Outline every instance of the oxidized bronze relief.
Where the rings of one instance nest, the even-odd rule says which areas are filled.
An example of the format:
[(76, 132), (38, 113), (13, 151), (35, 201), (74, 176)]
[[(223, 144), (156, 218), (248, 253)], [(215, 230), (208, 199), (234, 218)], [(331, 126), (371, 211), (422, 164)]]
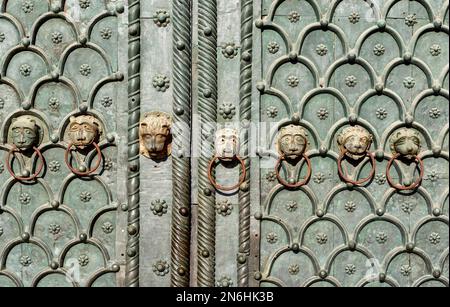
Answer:
[(171, 155), (172, 147), (172, 137), (171, 132), (172, 124), (172, 120), (170, 115), (163, 112), (156, 111), (145, 114), (140, 123), (140, 151), (143, 156), (157, 161), (165, 159)]
[[(305, 153), (308, 145), (307, 132), (300, 126), (291, 124), (280, 129), (277, 141), (277, 148), (280, 156), (276, 168), (276, 174), (280, 183), (289, 188), (298, 188), (308, 183), (312, 172), (311, 162), (309, 158)], [(301, 171), (296, 167), (302, 165), (302, 159), (306, 162), (308, 167), (307, 174), (302, 181), (297, 182), (294, 176), (294, 171)], [(289, 177), (287, 181), (283, 179), (280, 173), (280, 170), (283, 165), (286, 166), (286, 170)]]

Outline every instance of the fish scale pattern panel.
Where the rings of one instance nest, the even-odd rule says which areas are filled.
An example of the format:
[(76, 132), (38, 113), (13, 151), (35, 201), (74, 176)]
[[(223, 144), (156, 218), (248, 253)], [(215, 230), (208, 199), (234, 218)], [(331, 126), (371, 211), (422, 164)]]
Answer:
[[(122, 155), (119, 148), (127, 129), (115, 119), (126, 114), (126, 107), (118, 101), (126, 101), (126, 73), (127, 55), (119, 46), (127, 41), (127, 24), (123, 21), (124, 5), (118, 1), (82, 0), (49, 1), (45, 0), (2, 0), (0, 4), (0, 196), (0, 286), (114, 286), (123, 284), (126, 216), (126, 196), (123, 185), (125, 173), (119, 160)], [(23, 141), (32, 138), (34, 149), (30, 153), (16, 149)], [(95, 142), (80, 146), (94, 131), (97, 135)], [(71, 136), (81, 143), (71, 145)]]
[[(261, 79), (255, 81), (260, 94), (260, 119), (272, 125), (261, 133), (260, 170), (261, 212), (254, 215), (260, 222), (260, 267), (254, 277), (263, 286), (449, 286), (448, 247), (449, 176), (448, 171), (449, 139), (448, 22), (448, 1), (370, 0), (319, 1), (315, 0), (263, 0), (261, 6), (261, 17), (254, 22), (260, 37)], [(305, 155), (311, 160), (311, 175), (307, 185), (294, 189), (281, 184), (276, 172), (276, 140), (279, 127), (299, 124), (306, 132), (308, 142)], [(339, 147), (336, 139), (345, 128), (359, 126), (374, 136), (369, 151), (375, 160), (366, 159), (356, 165), (344, 165), (355, 178), (371, 178), (363, 184), (346, 183), (338, 174)], [(390, 144), (405, 130), (415, 134), (421, 146), (418, 156), (424, 165), (395, 160), (388, 173), (387, 164), (395, 155)], [(294, 170), (300, 180), (307, 176), (307, 163), (298, 163)], [(407, 186), (421, 177), (420, 185), (411, 191), (395, 188), (395, 182)]]

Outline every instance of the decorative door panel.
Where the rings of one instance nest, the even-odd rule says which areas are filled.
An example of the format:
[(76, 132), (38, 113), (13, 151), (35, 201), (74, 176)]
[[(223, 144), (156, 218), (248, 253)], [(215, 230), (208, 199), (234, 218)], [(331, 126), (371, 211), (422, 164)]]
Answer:
[(448, 60), (448, 1), (343, 1), (263, 0), (257, 7), (255, 55), (261, 55), (260, 66), (253, 76), (260, 103), (257, 115), (264, 124), (259, 132), (259, 182), (253, 184), (255, 200), (260, 195), (260, 210), (255, 205), (255, 218), (252, 228), (260, 245), (251, 254), (260, 259), (253, 276), (259, 286), (448, 286)]
[(83, 0), (52, 1), (42, 0), (0, 1), (0, 144), (0, 286), (124, 286), (125, 269), (126, 223), (126, 155), (127, 125), (119, 120), (127, 111), (126, 77), (127, 65), (127, 17), (124, 13), (124, 4), (117, 1)]

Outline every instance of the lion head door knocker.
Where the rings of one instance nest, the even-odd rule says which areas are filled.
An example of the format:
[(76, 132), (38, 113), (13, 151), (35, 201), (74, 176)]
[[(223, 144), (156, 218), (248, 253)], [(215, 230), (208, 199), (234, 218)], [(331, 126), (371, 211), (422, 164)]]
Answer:
[[(225, 191), (225, 192), (234, 190), (241, 186), (241, 184), (245, 181), (246, 175), (246, 171), (244, 162), (239, 155), (239, 138), (238, 131), (234, 129), (228, 128), (224, 128), (216, 132), (215, 145), (215, 156), (211, 160), (209, 164), (208, 172), (208, 176), (209, 180), (216, 190)], [(240, 178), (238, 183), (232, 186), (224, 186), (217, 184), (214, 178), (213, 173), (217, 160), (221, 163), (231, 163), (236, 161), (240, 163), (241, 167), (241, 173)]]
[(144, 156), (151, 159), (160, 161), (165, 159), (171, 155), (171, 147), (172, 137), (171, 133), (172, 121), (171, 116), (162, 112), (149, 112), (151, 113), (146, 113), (140, 123), (140, 153)]
[[(422, 160), (419, 156), (419, 153), (421, 149), (421, 141), (419, 132), (413, 129), (403, 128), (396, 131), (392, 136), (390, 140), (390, 147), (393, 155), (388, 163), (386, 173), (389, 184), (393, 187), (399, 190), (415, 190), (421, 183), (424, 176), (424, 164)], [(390, 171), (393, 163), (398, 160), (410, 166), (415, 161), (414, 170), (418, 166), (420, 170), (419, 176), (416, 181), (412, 182), (414, 180), (410, 179), (414, 176), (414, 171), (410, 176), (406, 176), (404, 182), (411, 181), (412, 183), (408, 185), (404, 185), (395, 183), (390, 175)]]
[[(339, 175), (344, 182), (356, 185), (361, 185), (371, 180), (375, 176), (376, 165), (375, 156), (369, 151), (373, 141), (373, 136), (363, 127), (357, 125), (355, 126), (344, 128), (337, 138), (337, 142), (340, 150), (340, 156), (337, 163)], [(347, 171), (343, 169), (342, 164), (344, 159), (345, 159), (354, 165), (361, 163), (365, 157), (369, 158), (372, 165), (371, 171), (368, 177), (360, 180), (354, 180), (350, 179)]]
[[(9, 172), (16, 180), (23, 181), (31, 181), (37, 178), (42, 171), (45, 163), (42, 154), (38, 148), (39, 144), (41, 141), (43, 132), (42, 127), (39, 126), (38, 121), (35, 117), (28, 115), (24, 115), (13, 119), (9, 129), (9, 138), (12, 143), (12, 145), (7, 156), (6, 166)], [(12, 156), (14, 156), (19, 162), (21, 170), (21, 175), (19, 176), (14, 173), (11, 164)], [(31, 175), (32, 163), (32, 157), (35, 152), (40, 161), (35, 172)]]
[[(65, 162), (69, 169), (75, 174), (79, 176), (88, 176), (92, 174), (101, 166), (102, 156), (101, 150), (98, 144), (102, 131), (100, 123), (98, 119), (91, 115), (82, 115), (78, 116), (72, 116), (69, 123), (67, 137), (68, 135), (69, 141), (65, 154)], [(97, 156), (96, 162), (93, 168), (89, 169), (87, 165), (86, 158), (87, 154), (92, 151), (94, 147), (98, 155)], [(73, 153), (78, 165), (78, 169), (73, 167), (70, 162), (71, 153)]]
[[(307, 132), (300, 126), (291, 124), (280, 129), (277, 141), (277, 148), (280, 156), (275, 169), (277, 177), (280, 183), (289, 188), (298, 188), (307, 184), (311, 176), (312, 170), (310, 158), (306, 154), (307, 144), (308, 146)], [(299, 164), (303, 159), (307, 165), (307, 173), (304, 179), (297, 183), (293, 173)], [(288, 181), (283, 179), (280, 174), (280, 170), (283, 165), (283, 161), (287, 168)]]

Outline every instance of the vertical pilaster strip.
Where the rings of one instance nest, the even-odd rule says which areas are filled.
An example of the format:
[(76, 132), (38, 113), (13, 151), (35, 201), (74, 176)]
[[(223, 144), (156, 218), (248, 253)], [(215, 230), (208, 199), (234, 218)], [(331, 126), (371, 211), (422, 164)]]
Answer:
[(240, 82), (240, 118), (241, 126), (245, 130), (241, 134), (241, 148), (246, 170), (246, 178), (239, 192), (239, 245), (238, 266), (238, 287), (248, 287), (249, 279), (249, 275), (248, 258), (250, 254), (250, 173), (249, 140), (251, 129), (250, 123), (251, 119), (252, 77), (252, 56), (253, 38), (252, 34), (253, 26), (253, 0), (241, 0), (241, 59)]
[(190, 265), (190, 207), (191, 201), (190, 150), (191, 108), (191, 78), (192, 74), (191, 43), (191, 0), (174, 0), (173, 3), (173, 54), (174, 98), (173, 111), (174, 127), (172, 132), (173, 136), (173, 143), (175, 151), (173, 155), (173, 193), (171, 259), (172, 261), (171, 286), (176, 287), (189, 287)]
[(140, 232), (139, 227), (140, 216), (139, 207), (140, 200), (139, 193), (140, 184), (139, 161), (139, 132), (140, 110), (140, 88), (141, 84), (140, 75), (140, 0), (129, 0), (129, 45), (128, 56), (129, 60), (128, 71), (128, 95), (129, 99), (128, 138), (128, 193), (128, 225), (127, 230), (128, 234), (126, 264), (126, 287), (139, 287), (139, 236)]
[(201, 155), (199, 161), (199, 187), (198, 240), (198, 286), (203, 287), (210, 287), (214, 286), (215, 278), (215, 192), (208, 179), (208, 165), (214, 149), (214, 131), (217, 118), (217, 16), (217, 0), (199, 0), (199, 22), (199, 94), (199, 111), (201, 118)]

